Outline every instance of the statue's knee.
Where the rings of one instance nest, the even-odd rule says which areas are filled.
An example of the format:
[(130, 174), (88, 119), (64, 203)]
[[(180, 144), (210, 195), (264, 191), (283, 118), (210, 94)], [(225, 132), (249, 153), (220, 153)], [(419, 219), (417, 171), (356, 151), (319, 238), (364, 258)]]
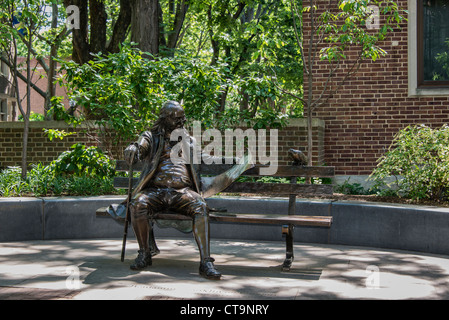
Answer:
[(206, 218), (210, 215), (208, 215), (208, 211), (206, 206), (202, 207), (198, 207), (193, 210), (193, 218), (198, 218), (202, 217)]
[(142, 201), (139, 201), (139, 198), (137, 198), (130, 203), (130, 213), (131, 217), (135, 219), (142, 218), (147, 218), (149, 213), (148, 206), (147, 204)]

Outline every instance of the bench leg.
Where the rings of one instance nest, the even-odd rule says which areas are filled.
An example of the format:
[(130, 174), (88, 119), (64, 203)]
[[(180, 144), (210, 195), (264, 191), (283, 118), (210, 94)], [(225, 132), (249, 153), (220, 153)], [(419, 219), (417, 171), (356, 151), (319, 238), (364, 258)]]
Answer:
[(160, 251), (157, 246), (155, 239), (154, 233), (153, 230), (153, 226), (150, 230), (149, 235), (149, 246), (151, 253), (152, 258), (154, 256), (155, 256), (160, 253)]
[(283, 263), (282, 267), (282, 271), (289, 271), (291, 267), (292, 263), (294, 259), (293, 244), (293, 232), (294, 226), (292, 225), (284, 225), (282, 228), (283, 235), (285, 236), (286, 244), (286, 257)]
[[(286, 240), (286, 257), (283, 263), (282, 271), (289, 271), (291, 267), (292, 263), (294, 259), (293, 246), (293, 235), (294, 225), (291, 224), (287, 225), (283, 225), (282, 230)], [(296, 194), (290, 194), (289, 198), (288, 215), (295, 215), (296, 198)], [(290, 177), (290, 184), (296, 184), (298, 178), (294, 177)]]

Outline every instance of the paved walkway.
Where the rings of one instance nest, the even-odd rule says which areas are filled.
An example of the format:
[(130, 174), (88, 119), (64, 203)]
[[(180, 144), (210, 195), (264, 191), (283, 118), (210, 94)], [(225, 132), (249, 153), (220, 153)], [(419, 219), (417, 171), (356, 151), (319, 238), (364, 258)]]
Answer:
[(112, 300), (116, 299), (137, 300), (223, 299), (228, 300), (238, 299), (257, 300), (334, 299), (449, 299), (449, 256), (427, 254), (370, 248), (307, 244), (295, 244), (295, 264), (290, 272), (280, 272), (280, 266), (284, 257), (284, 244), (280, 242), (228, 241), (211, 240), (212, 250), (216, 265), (223, 274), (222, 281), (210, 281), (198, 276), (198, 254), (194, 240), (178, 239), (159, 239), (158, 243), (161, 253), (153, 259), (153, 266), (140, 272), (130, 271), (129, 266), (138, 250), (134, 238), (128, 242), (125, 263), (120, 262), (121, 239), (92, 240), (72, 240), (17, 242), (0, 243), (0, 299), (39, 299)]

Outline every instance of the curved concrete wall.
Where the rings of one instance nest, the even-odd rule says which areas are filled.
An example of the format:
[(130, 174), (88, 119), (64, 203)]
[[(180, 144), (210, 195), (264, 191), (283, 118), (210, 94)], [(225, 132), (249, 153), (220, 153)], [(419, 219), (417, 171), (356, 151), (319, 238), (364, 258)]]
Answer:
[[(297, 199), (296, 213), (306, 215), (333, 215), (333, 223), (331, 228), (305, 227), (295, 227), (295, 242), (351, 245), (416, 251), (443, 254), (449, 254), (449, 208), (425, 207), (419, 206), (323, 200), (314, 201)], [(123, 226), (108, 218), (96, 218), (95, 212), (97, 208), (122, 201), (123, 197), (63, 197), (61, 198), (0, 198), (0, 241), (11, 241), (64, 239), (103, 238), (116, 238), (123, 236)], [(211, 207), (227, 207), (229, 212), (264, 213), (283, 214), (287, 212), (288, 202), (283, 199), (272, 199), (216, 197), (207, 200)], [(261, 240), (282, 240), (280, 226), (216, 223), (212, 223), (211, 232), (213, 238)], [(193, 237), (189, 234), (184, 234), (174, 229), (155, 229), (156, 237)], [(133, 237), (131, 228), (128, 236)]]

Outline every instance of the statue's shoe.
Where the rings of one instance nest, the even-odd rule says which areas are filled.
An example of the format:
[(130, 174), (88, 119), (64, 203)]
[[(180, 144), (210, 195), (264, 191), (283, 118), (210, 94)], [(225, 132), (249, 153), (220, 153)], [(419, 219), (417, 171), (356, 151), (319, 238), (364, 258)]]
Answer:
[(130, 265), (130, 269), (135, 270), (140, 270), (152, 265), (151, 253), (148, 253), (142, 250), (140, 250), (138, 251), (138, 255), (137, 257), (132, 265)]
[(199, 274), (207, 279), (214, 280), (220, 280), (222, 275), (221, 274), (215, 267), (213, 263), (214, 259), (212, 258), (207, 258), (202, 262), (200, 263), (199, 272)]

